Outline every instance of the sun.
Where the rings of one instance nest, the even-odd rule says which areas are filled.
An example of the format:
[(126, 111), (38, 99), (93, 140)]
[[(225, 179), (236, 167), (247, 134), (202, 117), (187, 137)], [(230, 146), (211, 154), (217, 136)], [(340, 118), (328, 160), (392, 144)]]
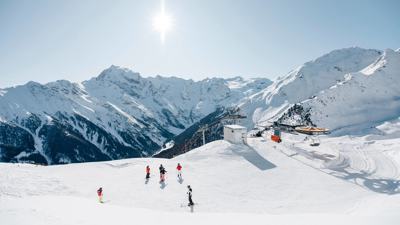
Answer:
[(160, 33), (160, 38), (162, 43), (164, 43), (166, 34), (172, 28), (173, 24), (173, 20), (171, 16), (165, 12), (165, 9), (164, 0), (161, 0), (161, 9), (160, 13), (153, 17), (153, 29)]

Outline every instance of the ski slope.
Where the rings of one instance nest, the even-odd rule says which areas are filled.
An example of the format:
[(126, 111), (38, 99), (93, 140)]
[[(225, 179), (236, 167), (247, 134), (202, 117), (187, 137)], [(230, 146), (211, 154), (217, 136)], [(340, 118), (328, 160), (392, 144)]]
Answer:
[[(283, 143), (279, 144), (270, 141), (267, 136), (260, 138), (248, 138), (248, 145), (234, 145), (224, 141), (213, 142), (173, 159), (142, 158), (103, 162), (62, 165), (45, 167), (26, 164), (0, 164), (0, 217), (7, 225), (24, 224), (130, 224), (139, 222), (141, 224), (191, 224), (220, 223), (241, 224), (248, 223), (263, 224), (267, 221), (279, 224), (397, 224), (399, 218), (400, 200), (398, 184), (400, 163), (399, 139), (387, 139), (379, 140), (374, 137), (325, 137), (319, 147), (310, 147), (301, 135), (283, 134)], [(168, 171), (165, 185), (158, 183), (158, 167), (161, 162)], [(193, 199), (196, 204), (193, 208), (187, 207), (186, 187), (189, 183), (193, 189)], [(183, 181), (177, 181), (175, 167), (179, 161), (183, 167)], [(97, 202), (96, 189), (101, 186), (104, 190), (104, 205)], [(152, 175), (148, 183), (145, 179), (145, 165), (151, 165)]]

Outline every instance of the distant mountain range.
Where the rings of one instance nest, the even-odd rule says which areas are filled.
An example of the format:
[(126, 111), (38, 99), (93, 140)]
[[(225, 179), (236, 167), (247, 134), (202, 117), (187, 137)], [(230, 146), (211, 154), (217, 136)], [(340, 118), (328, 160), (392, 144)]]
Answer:
[(187, 80), (174, 77), (164, 77), (144, 78), (128, 69), (112, 66), (96, 77), (81, 83), (72, 83), (68, 81), (62, 80), (43, 85), (35, 82), (30, 82), (24, 85), (0, 90), (0, 161), (11, 162), (32, 162), (46, 164), (54, 164), (118, 159), (124, 158), (150, 156), (161, 149), (163, 144), (206, 116), (220, 108), (235, 106), (248, 97), (270, 85), (271, 81), (267, 79), (245, 79), (238, 77), (227, 79), (212, 78), (199, 81)]
[(211, 78), (200, 81), (186, 80), (173, 77), (164, 77), (144, 78), (128, 69), (112, 66), (102, 72), (99, 76), (80, 83), (72, 83), (68, 81), (57, 81), (43, 85), (33, 82), (12, 88), (0, 89), (0, 161), (9, 162), (26, 161), (47, 164), (54, 164), (93, 161), (149, 156), (172, 157), (201, 144), (198, 129), (208, 124), (217, 124), (206, 132), (206, 140), (210, 141), (221, 138), (221, 127), (218, 121), (226, 114), (238, 109), (247, 117), (242, 124), (250, 128), (276, 121), (292, 125), (312, 125), (325, 127), (331, 129), (335, 135), (371, 132), (375, 126), (383, 122), (399, 118), (400, 114), (400, 51), (364, 49), (353, 47), (333, 51), (305, 64), (272, 82), (266, 78), (252, 79), (245, 79), (238, 77), (230, 79)]

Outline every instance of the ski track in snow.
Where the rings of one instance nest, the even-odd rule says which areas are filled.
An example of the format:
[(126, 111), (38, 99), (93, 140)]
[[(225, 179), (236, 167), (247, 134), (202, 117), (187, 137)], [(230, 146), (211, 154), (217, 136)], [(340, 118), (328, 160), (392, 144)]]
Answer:
[(362, 187), (379, 193), (394, 194), (400, 193), (400, 163), (389, 157), (381, 150), (377, 148), (369, 148), (375, 142), (357, 143), (353, 143), (345, 138), (338, 138), (337, 143), (333, 146), (328, 146), (335, 151), (336, 157), (331, 159), (326, 157), (320, 153), (315, 153), (313, 147), (305, 147), (302, 142), (288, 140), (289, 143), (282, 143), (286, 148), (279, 151), (290, 157), (295, 158), (307, 165), (344, 180), (358, 185)]

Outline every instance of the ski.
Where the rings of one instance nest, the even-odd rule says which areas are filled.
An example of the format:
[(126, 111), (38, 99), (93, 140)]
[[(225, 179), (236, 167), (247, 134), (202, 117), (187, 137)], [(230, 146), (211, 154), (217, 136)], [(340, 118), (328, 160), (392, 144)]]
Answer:
[(180, 206), (181, 208), (194, 206), (198, 205), (198, 203), (194, 203), (194, 204), (190, 206), (188, 203), (181, 203)]

